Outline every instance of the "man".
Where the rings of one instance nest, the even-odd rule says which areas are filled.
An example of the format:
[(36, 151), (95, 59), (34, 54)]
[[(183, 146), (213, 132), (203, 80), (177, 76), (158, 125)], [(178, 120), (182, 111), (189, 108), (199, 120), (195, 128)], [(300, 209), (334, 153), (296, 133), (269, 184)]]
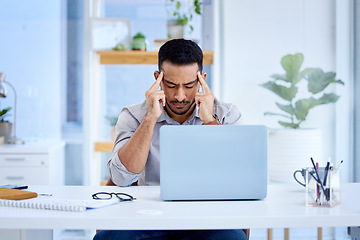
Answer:
[[(160, 155), (159, 148), (159, 128), (164, 125), (182, 125), (235, 124), (240, 117), (240, 113), (236, 107), (230, 104), (222, 103), (215, 99), (213, 94), (205, 81), (207, 74), (202, 72), (203, 66), (203, 56), (202, 51), (197, 44), (190, 40), (177, 39), (166, 42), (160, 49), (158, 63), (159, 71), (154, 71), (155, 82), (145, 94), (146, 100), (141, 104), (125, 107), (120, 114), (116, 126), (117, 136), (112, 154), (108, 164), (108, 168), (112, 182), (119, 186), (129, 186), (135, 183), (139, 185), (159, 185), (159, 159)], [(93, 239), (141, 239), (146, 238), (167, 239), (171, 238), (184, 239), (247, 239), (242, 230), (216, 230), (212, 231), (100, 231)]]

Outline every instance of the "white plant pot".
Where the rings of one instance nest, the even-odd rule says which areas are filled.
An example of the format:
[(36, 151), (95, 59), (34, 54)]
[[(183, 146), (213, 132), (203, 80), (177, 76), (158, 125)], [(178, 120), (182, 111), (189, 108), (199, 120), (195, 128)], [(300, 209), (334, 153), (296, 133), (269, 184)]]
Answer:
[(184, 36), (184, 27), (183, 25), (179, 25), (168, 23), (167, 30), (168, 38), (172, 39), (183, 38)]
[(298, 169), (312, 166), (310, 158), (311, 156), (315, 162), (319, 162), (321, 166), (324, 161), (322, 158), (322, 135), (320, 129), (270, 129), (268, 137), (268, 174), (270, 182), (285, 183), (294, 182), (293, 176), (293, 172)]
[(12, 125), (14, 125), (10, 122), (0, 122), (0, 136), (3, 136), (4, 137), (4, 141), (5, 143), (10, 139), (12, 131)]

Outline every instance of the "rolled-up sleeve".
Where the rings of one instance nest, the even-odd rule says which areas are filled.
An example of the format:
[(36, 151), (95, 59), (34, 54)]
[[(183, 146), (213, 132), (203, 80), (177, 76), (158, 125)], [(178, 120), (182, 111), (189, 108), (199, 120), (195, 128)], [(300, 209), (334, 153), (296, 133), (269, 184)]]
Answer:
[(220, 102), (216, 99), (215, 98), (214, 109), (214, 113), (216, 113), (218, 115), (220, 123), (223, 125), (229, 125), (238, 124), (239, 119), (241, 118), (241, 114), (239, 110), (235, 105), (228, 103), (224, 103)]
[(136, 130), (139, 127), (140, 123), (131, 113), (128, 108), (124, 108), (119, 115), (117, 123), (115, 127), (117, 136), (114, 145), (111, 155), (110, 159), (108, 161), (107, 166), (111, 179), (116, 185), (121, 186), (128, 186), (137, 181), (142, 173), (136, 174), (129, 171), (126, 168), (122, 163), (118, 156), (118, 152), (129, 140), (132, 135)]

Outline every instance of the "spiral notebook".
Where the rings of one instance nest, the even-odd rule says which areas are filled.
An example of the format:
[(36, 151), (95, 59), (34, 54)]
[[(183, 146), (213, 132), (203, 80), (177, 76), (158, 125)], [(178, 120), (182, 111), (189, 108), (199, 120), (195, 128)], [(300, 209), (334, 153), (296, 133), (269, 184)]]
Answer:
[(16, 207), (21, 208), (42, 209), (49, 210), (66, 211), (79, 212), (83, 212), (88, 209), (93, 209), (100, 208), (116, 204), (120, 202), (120, 199), (114, 198), (107, 200), (79, 200), (59, 199), (55, 199), (47, 197), (45, 198), (40, 197), (36, 198), (23, 200), (12, 200), (0, 199), (0, 207)]

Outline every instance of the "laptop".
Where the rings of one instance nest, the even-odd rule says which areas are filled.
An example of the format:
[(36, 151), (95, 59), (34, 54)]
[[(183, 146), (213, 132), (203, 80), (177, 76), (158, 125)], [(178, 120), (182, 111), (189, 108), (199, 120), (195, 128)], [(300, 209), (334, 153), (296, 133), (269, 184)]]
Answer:
[(190, 126), (162, 126), (160, 129), (160, 183), (161, 199), (166, 200), (254, 200), (266, 198), (267, 192), (267, 127), (260, 125), (192, 125)]

